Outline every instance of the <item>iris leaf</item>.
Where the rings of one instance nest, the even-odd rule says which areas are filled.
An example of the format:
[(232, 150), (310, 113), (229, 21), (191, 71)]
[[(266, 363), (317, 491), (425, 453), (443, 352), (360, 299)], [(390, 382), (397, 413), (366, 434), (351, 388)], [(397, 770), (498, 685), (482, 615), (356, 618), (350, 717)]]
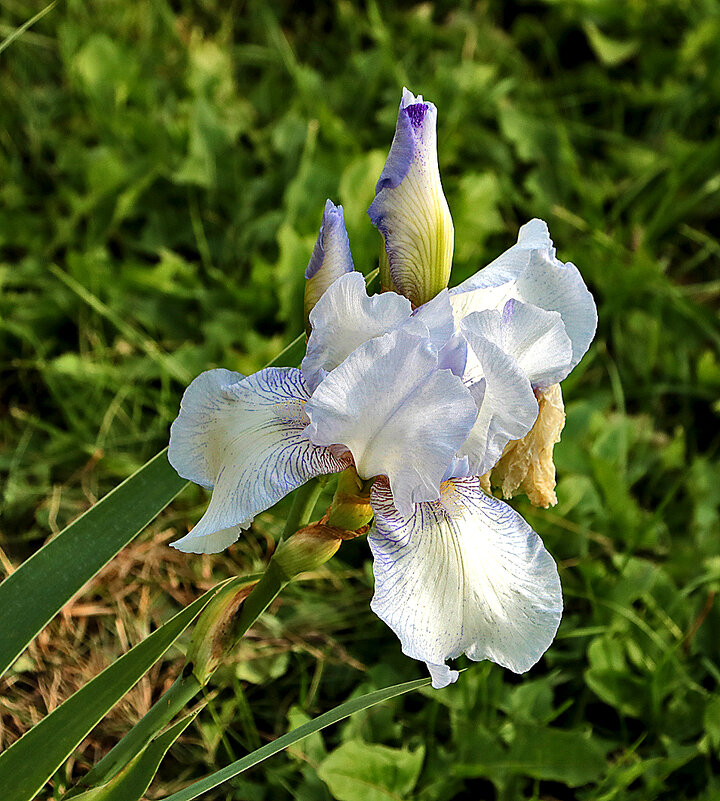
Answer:
[(162, 801), (192, 801), (212, 789), (285, 749), (299, 742), (313, 734), (356, 713), (382, 702), (429, 685), (431, 680), (427, 678), (399, 684), (369, 693), (352, 699), (313, 719), (229, 765), (182, 790), (167, 797)]
[(205, 593), (104, 670), (54, 710), (0, 755), (0, 784), (3, 801), (31, 801), (77, 746), (113, 706), (121, 699), (167, 650), (201, 612), (219, 588), (217, 587)]

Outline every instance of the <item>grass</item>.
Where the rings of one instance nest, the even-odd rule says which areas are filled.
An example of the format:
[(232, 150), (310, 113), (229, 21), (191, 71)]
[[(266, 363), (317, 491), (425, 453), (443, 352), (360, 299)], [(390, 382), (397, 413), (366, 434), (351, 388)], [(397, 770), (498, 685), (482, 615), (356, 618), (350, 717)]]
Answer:
[[(557, 452), (559, 506), (547, 513), (516, 503), (560, 562), (567, 609), (557, 642), (530, 676), (518, 679), (489, 664), (473, 666), (454, 688), (395, 701), (356, 717), (208, 798), (324, 799), (345, 797), (327, 777), (339, 767), (376, 776), (385, 798), (622, 801), (713, 799), (719, 795), (720, 673), (720, 425), (719, 227), (720, 211), (720, 3), (628, 0), (403, 4), (337, 2), (309, 11), (284, 3), (63, 1), (0, 53), (0, 384), (1, 560), (5, 573), (163, 446), (187, 379), (213, 365), (252, 373), (302, 329), (302, 278), (327, 196), (344, 205), (355, 262), (363, 271), (375, 267), (379, 239), (364, 215), (391, 139), (402, 84), (438, 104), (442, 179), (456, 226), (455, 284), (512, 244), (519, 224), (536, 215), (547, 219), (561, 258), (578, 264), (596, 297), (601, 319), (595, 345), (564, 386), (569, 420)], [(156, 798), (356, 693), (418, 676), (419, 670), (368, 608), (372, 585), (366, 546), (349, 542), (321, 575), (293, 587), (249, 639), (241, 661), (223, 669), (200, 717), (172, 752), (151, 791)], [(90, 674), (207, 586), (207, 581), (258, 567), (281, 528), (285, 506), (260, 517), (247, 541), (218, 558), (179, 558), (166, 543), (198, 519), (206, 498), (192, 487), (43, 633), (3, 688), (1, 737), (6, 744)], [(72, 769), (77, 774), (153, 699), (180, 664), (171, 658), (82, 748)], [(43, 4), (11, 0), (0, 11), (1, 37), (43, 9)], [(407, 778), (395, 786), (379, 763)]]

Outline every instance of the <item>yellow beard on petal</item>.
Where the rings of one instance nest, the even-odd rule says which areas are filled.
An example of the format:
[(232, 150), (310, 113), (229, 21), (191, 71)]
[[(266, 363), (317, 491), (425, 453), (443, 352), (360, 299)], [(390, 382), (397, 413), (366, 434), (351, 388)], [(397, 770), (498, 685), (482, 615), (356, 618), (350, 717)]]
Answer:
[(454, 481), (450, 480), (441, 483), (440, 488), (440, 498), (438, 502), (449, 519), (461, 519), (466, 513), (466, 506), (464, 501), (457, 491)]
[(555, 491), (555, 468), (553, 460), (553, 447), (560, 439), (560, 435), (565, 423), (565, 415), (561, 389), (558, 383), (539, 393), (538, 397), (539, 411), (537, 421), (526, 436), (507, 445), (500, 459), (490, 472), (481, 478), (483, 488), (489, 491), (490, 483), (500, 488), (504, 498), (511, 498), (518, 494), (525, 493), (533, 505), (546, 508), (557, 503)]

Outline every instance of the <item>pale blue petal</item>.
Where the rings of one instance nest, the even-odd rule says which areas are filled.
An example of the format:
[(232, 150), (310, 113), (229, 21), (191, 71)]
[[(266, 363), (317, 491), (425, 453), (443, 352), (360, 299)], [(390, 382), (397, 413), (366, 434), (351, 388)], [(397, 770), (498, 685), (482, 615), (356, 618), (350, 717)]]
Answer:
[(544, 310), (532, 305), (509, 299), (502, 311), (492, 310), (471, 313), (461, 321), (461, 331), (471, 330), (491, 341), (506, 353), (513, 357), (534, 388), (540, 390), (563, 380), (571, 370), (573, 357), (572, 346), (559, 313)]
[(223, 394), (224, 389), (243, 380), (244, 376), (236, 372), (219, 368), (204, 372), (195, 378), (184, 392), (181, 402), (179, 415), (171, 425), (168, 458), (171, 464), (181, 477), (207, 488), (213, 488), (217, 476), (219, 457), (216, 447), (218, 443), (211, 435), (217, 424), (215, 419), (225, 411), (227, 404)]
[(445, 472), (442, 482), (455, 478), (464, 478), (473, 475), (467, 455), (461, 458), (455, 456)]
[(169, 461), (182, 476), (214, 488), (208, 510), (190, 533), (174, 545), (182, 550), (194, 552), (214, 552), (235, 540), (230, 529), (248, 527), (255, 515), (273, 505), (287, 494), (315, 476), (341, 471), (348, 466), (347, 460), (338, 460), (328, 449), (312, 445), (303, 434), (309, 420), (303, 408), (310, 395), (299, 370), (292, 368), (269, 368), (239, 381), (232, 380), (238, 375), (222, 370), (211, 371), (196, 378), (185, 393), (179, 415), (171, 429)]
[[(456, 328), (455, 320), (448, 290), (445, 289), (431, 300), (415, 310), (411, 318), (403, 324), (403, 329), (421, 336), (429, 336), (431, 344), (438, 350), (438, 368), (443, 369), (448, 369), (456, 375), (460, 377), (464, 376), (468, 355), (466, 339)], [(419, 327), (418, 323), (422, 323), (424, 328)]]
[(446, 664), (438, 665), (426, 662), (426, 666), (431, 677), (432, 681), (432, 687), (435, 689), (441, 689), (457, 681), (459, 677), (459, 671), (450, 669)]
[(323, 219), (310, 261), (305, 273), (305, 311), (307, 316), (330, 285), (338, 278), (348, 272), (352, 272), (354, 268), (347, 232), (345, 226), (342, 206), (336, 206), (328, 199), (324, 210)]
[(464, 320), (461, 326), (469, 345), (469, 369), (463, 380), (468, 387), (479, 409), (476, 421), (468, 437), (459, 450), (458, 456), (467, 456), (473, 475), (483, 475), (498, 461), (506, 445), (512, 440), (520, 439), (531, 429), (538, 415), (538, 404), (530, 382), (515, 359), (470, 326), (466, 327)]
[(437, 352), (427, 340), (400, 329), (365, 343), (324, 379), (305, 408), (312, 422), (306, 433), (316, 445), (343, 445), (351, 451), (359, 475), (365, 479), (381, 475), (388, 477), (400, 511), (409, 514), (413, 503), (438, 497), (440, 482), (460, 445), (465, 441), (477, 415), (477, 410), (469, 392), (449, 370), (439, 370)]
[(474, 661), (488, 659), (516, 673), (526, 672), (538, 661), (554, 639), (562, 614), (561, 588), (556, 566), (539, 537), (510, 506), (482, 492), (478, 478), (464, 478), (443, 483), (440, 500), (417, 505), (409, 521), (397, 512), (388, 485), (377, 481), (370, 494), (376, 517), (368, 537), (374, 558), (375, 592), (371, 607), (399, 636), (404, 654), (427, 663), (435, 686), (444, 686), (455, 678), (444, 662), (465, 653)]
[(423, 305), (413, 311), (413, 319), (420, 320), (428, 330), (432, 344), (439, 351), (455, 333), (455, 320), (448, 290), (444, 288), (439, 294)]
[(310, 314), (312, 330), (301, 367), (305, 381), (312, 392), (324, 378), (326, 373), (334, 369), (361, 345), (370, 339), (383, 335), (409, 319), (412, 311), (410, 301), (392, 291), (371, 297), (367, 295), (364, 277), (358, 272), (352, 272), (340, 277), (329, 287)]
[(594, 336), (597, 325), (597, 312), (593, 298), (574, 264), (560, 262), (556, 257), (546, 224), (541, 220), (534, 219), (521, 228), (517, 243), (485, 268), (451, 290), (451, 301), (458, 321), (472, 312), (490, 309), (502, 310), (509, 299), (515, 299), (561, 315), (568, 336), (572, 344), (572, 368), (578, 363), (588, 348)]
[(237, 525), (202, 536), (194, 536), (192, 531), (182, 538), (171, 543), (172, 547), (186, 553), (207, 554), (219, 553), (229, 547), (239, 539), (241, 533), (249, 527), (251, 520), (244, 525)]
[(431, 103), (423, 101), (422, 96), (415, 97), (405, 89), (399, 110), (395, 134), (387, 161), (376, 187), (376, 197), (368, 211), (371, 221), (383, 235), (390, 273), (394, 287), (418, 307), (430, 299), (447, 286), (450, 273), (454, 240), (453, 224), (441, 184), (437, 155), (437, 108)]

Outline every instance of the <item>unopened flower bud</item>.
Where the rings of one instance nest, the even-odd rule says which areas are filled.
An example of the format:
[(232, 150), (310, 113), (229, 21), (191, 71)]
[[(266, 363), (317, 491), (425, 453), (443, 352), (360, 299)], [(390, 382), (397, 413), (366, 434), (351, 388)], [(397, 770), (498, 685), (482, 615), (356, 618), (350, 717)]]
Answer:
[(344, 538), (343, 533), (339, 528), (322, 523), (314, 523), (300, 529), (290, 537), (280, 543), (273, 557), (273, 561), (282, 571), (289, 580), (300, 573), (317, 569), (331, 558), (338, 550)]
[(367, 485), (373, 483), (362, 481), (353, 466), (339, 474), (337, 488), (332, 503), (324, 520), (329, 525), (351, 532), (356, 532), (369, 524), (372, 520), (374, 513), (370, 503), (370, 489)]
[(437, 108), (404, 88), (399, 110), (395, 134), (385, 166), (376, 187), (376, 197), (368, 211), (371, 220), (383, 236), (387, 259), (385, 264), (381, 258), (380, 271), (383, 288), (396, 290), (409, 299), (415, 307), (421, 306), (447, 287), (450, 275), (454, 243), (453, 223), (441, 183), (437, 151)]
[(306, 333), (310, 333), (309, 313), (326, 290), (338, 277), (354, 270), (347, 232), (345, 226), (342, 206), (336, 206), (328, 198), (323, 215), (323, 219), (315, 246), (305, 273), (306, 278), (304, 307), (306, 326)]
[(234, 620), (240, 607), (257, 583), (256, 579), (248, 579), (242, 577), (231, 581), (221, 588), (205, 608), (198, 619), (186, 657), (187, 664), (192, 666), (192, 672), (203, 686), (234, 647), (235, 641), (232, 633)]

